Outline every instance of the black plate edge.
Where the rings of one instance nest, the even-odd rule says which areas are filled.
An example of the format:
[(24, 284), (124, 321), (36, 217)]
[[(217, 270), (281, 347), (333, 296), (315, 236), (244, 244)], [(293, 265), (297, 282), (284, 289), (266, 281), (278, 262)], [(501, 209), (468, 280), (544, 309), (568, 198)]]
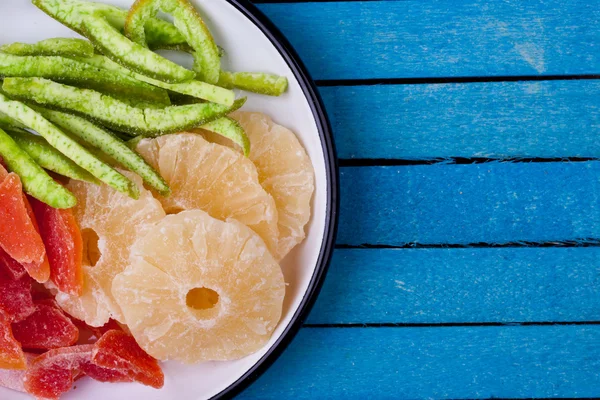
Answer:
[(280, 31), (258, 8), (247, 0), (226, 0), (261, 30), (273, 44), (289, 66), (308, 100), (317, 125), (323, 148), (328, 183), (328, 189), (325, 231), (316, 268), (303, 299), (287, 327), (280, 337), (262, 358), (240, 378), (210, 400), (217, 400), (230, 399), (239, 394), (255, 381), (275, 362), (292, 341), (308, 316), (319, 294), (329, 267), (334, 248), (338, 228), (339, 192), (339, 169), (336, 149), (330, 122), (320, 95), (313, 80), (293, 47)]

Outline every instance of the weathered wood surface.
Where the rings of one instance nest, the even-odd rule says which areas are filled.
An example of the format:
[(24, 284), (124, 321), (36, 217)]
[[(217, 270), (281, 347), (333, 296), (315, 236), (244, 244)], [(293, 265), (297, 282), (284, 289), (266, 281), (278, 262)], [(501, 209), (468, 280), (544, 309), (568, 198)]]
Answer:
[(600, 103), (598, 99), (600, 80), (568, 80), (564, 81), (524, 82), (496, 82), (440, 84), (348, 86), (324, 87), (320, 89), (334, 129), (340, 159), (407, 159), (411, 160), (456, 157), (489, 157), (496, 158), (519, 157), (600, 157)]
[(260, 4), (259, 8), (279, 27), (299, 53), (315, 78), (322, 80), (392, 78), (471, 77), (538, 75), (600, 74), (600, 54), (596, 47), (600, 40), (600, 31), (597, 27), (600, 9), (595, 2), (584, 2), (576, 0), (532, 0), (528, 1), (446, 0), (399, 0), (395, 1), (345, 1)]
[[(320, 298), (296, 340), (268, 372), (239, 397), (250, 399), (392, 398), (439, 399), (562, 397), (600, 398), (600, 161), (584, 161), (580, 158), (600, 158), (600, 85), (593, 75), (600, 74), (599, 30), (600, 10), (596, 3), (571, 0), (497, 0), (281, 1), (266, 0), (260, 7), (292, 42), (318, 83), (332, 122), (343, 167), (341, 171), (341, 215), (338, 247)], [(467, 164), (480, 158), (527, 161)], [(444, 160), (431, 165), (416, 165), (431, 159)]]

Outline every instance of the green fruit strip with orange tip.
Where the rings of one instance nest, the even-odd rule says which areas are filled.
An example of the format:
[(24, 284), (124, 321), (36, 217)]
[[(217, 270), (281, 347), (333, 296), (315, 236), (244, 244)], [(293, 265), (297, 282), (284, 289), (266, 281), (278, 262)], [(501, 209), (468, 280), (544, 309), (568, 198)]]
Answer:
[(114, 71), (104, 70), (79, 61), (68, 58), (52, 56), (19, 56), (0, 52), (0, 77), (40, 77), (75, 85), (89, 88), (116, 95), (125, 96), (166, 106), (170, 105), (168, 94), (164, 89), (139, 81), (128, 75)]
[(13, 97), (25, 101), (30, 101), (45, 107), (73, 113), (86, 117), (112, 129), (129, 133), (135, 136), (140, 135), (152, 137), (198, 127), (222, 117), (240, 108), (245, 103), (246, 98), (236, 100), (233, 106), (229, 107), (212, 103), (207, 103), (168, 107), (164, 109), (141, 109), (133, 107), (116, 99), (88, 89), (82, 89), (64, 85), (40, 78), (6, 78), (3, 85), (3, 90)]
[(288, 89), (288, 82), (287, 78), (273, 74), (263, 73), (239, 72), (233, 72), (221, 71), (218, 85), (227, 88), (231, 89), (235, 88), (244, 90), (255, 93), (272, 96), (280, 96)]
[(170, 83), (179, 83), (193, 79), (196, 74), (164, 58), (145, 47), (128, 39), (114, 25), (116, 21), (112, 20), (115, 14), (118, 14), (113, 7), (99, 5), (78, 0), (33, 0), (33, 4), (52, 17), (65, 25), (70, 27), (89, 39), (97, 49), (114, 61), (134, 71), (150, 77)]
[(31, 158), (29, 154), (20, 148), (17, 144), (4, 130), (0, 129), (0, 153), (9, 170), (15, 172), (20, 178), (22, 182), (24, 190), (33, 197), (53, 207), (62, 209), (74, 207), (77, 203), (76, 197), (65, 188), (56, 182)]
[(21, 149), (25, 151), (39, 166), (63, 176), (74, 179), (96, 184), (100, 183), (94, 176), (76, 164), (53, 147), (42, 137), (25, 131), (8, 129), (5, 130)]
[[(126, 194), (135, 199), (139, 198), (139, 191), (136, 185), (127, 178), (96, 158), (92, 154), (73, 139), (47, 120), (41, 115), (25, 105), (17, 101), (13, 101), (0, 93), (0, 111), (38, 133), (48, 141), (48, 143), (81, 167), (103, 182), (121, 192)], [(25, 79), (23, 78), (8, 78), (5, 83), (10, 79)]]
[(92, 44), (86, 40), (71, 38), (54, 38), (40, 41), (34, 44), (20, 43), (19, 42), (0, 46), (0, 52), (21, 56), (51, 56), (74, 57), (91, 57), (94, 53), (94, 48)]
[(233, 91), (197, 80), (193, 80), (185, 83), (177, 84), (171, 84), (156, 80), (130, 71), (116, 63), (106, 57), (99, 55), (86, 58), (78, 58), (77, 60), (90, 65), (124, 74), (129, 74), (136, 79), (155, 86), (174, 92), (210, 101), (219, 104), (229, 106), (233, 105), (235, 99), (235, 95)]
[(132, 150), (120, 139), (110, 132), (81, 117), (57, 111), (40, 108), (35, 109), (47, 119), (88, 144), (96, 148), (127, 168), (136, 173), (150, 186), (155, 189), (165, 197), (170, 193), (170, 188), (164, 180), (139, 154)]
[(233, 119), (228, 117), (224, 117), (204, 125), (201, 128), (218, 134), (229, 139), (241, 147), (245, 156), (249, 156), (251, 148), (250, 141), (241, 125)]
[(137, 0), (131, 8), (127, 17), (124, 32), (131, 40), (141, 45), (146, 45), (147, 41), (145, 31), (146, 21), (157, 16), (158, 10), (173, 15), (175, 26), (194, 50), (195, 62), (195, 70), (198, 74), (199, 79), (211, 84), (216, 84), (219, 78), (220, 66), (220, 57), (219, 50), (209, 30), (204, 23), (199, 13), (188, 0)]

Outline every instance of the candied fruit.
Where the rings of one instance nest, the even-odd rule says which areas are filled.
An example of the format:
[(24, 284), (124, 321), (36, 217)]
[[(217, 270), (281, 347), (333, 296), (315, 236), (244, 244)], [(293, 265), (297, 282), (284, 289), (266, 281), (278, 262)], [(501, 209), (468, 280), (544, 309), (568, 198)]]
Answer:
[(82, 263), (83, 245), (82, 236), (72, 210), (68, 209), (55, 209), (36, 199), (29, 198), (32, 207), (39, 227), (41, 236), (45, 246), (50, 265), (50, 278), (59, 291), (75, 296), (81, 295), (83, 290), (83, 280)]
[(0, 308), (2, 309), (11, 317), (12, 321), (19, 321), (27, 317), (33, 313), (35, 309), (31, 293), (31, 278), (28, 276), (24, 276), (17, 280), (0, 277)]
[(278, 213), (279, 240), (275, 257), (280, 260), (289, 253), (291, 249), (304, 240), (306, 235), (304, 229), (310, 218), (311, 212), (311, 201), (315, 187), (314, 170), (310, 159), (296, 135), (290, 130), (276, 123), (268, 116), (262, 113), (238, 111), (231, 115), (245, 130), (251, 143), (250, 160), (256, 165), (261, 185), (274, 198)]
[(281, 316), (285, 287), (282, 271), (261, 238), (249, 228), (234, 220), (224, 222), (211, 217), (201, 210), (193, 210), (166, 217), (133, 245), (130, 264), (125, 271), (115, 277), (113, 284), (113, 293), (124, 314), (126, 324), (141, 347), (152, 356), (161, 360), (177, 360), (189, 364), (212, 360), (230, 360), (248, 355), (260, 349), (269, 339)]
[(57, 399), (63, 394), (69, 391), (73, 385), (74, 379), (80, 374), (83, 369), (85, 364), (90, 362), (93, 345), (80, 345), (78, 346), (65, 347), (51, 350), (37, 357), (29, 363), (28, 369), (24, 379), (24, 388), (28, 393), (38, 397), (50, 399)]
[(79, 331), (72, 321), (58, 308), (52, 300), (43, 300), (37, 302), (34, 312), (22, 321), (13, 323), (13, 333), (15, 337), (21, 344), (23, 348), (30, 349), (46, 350), (69, 346), (77, 342)]
[(0, 309), (0, 368), (5, 369), (25, 369), (27, 366), (25, 355), (18, 341), (13, 337), (11, 326), (11, 317), (4, 310)]
[(25, 197), (22, 192), (22, 186), (19, 177), (13, 173), (6, 176), (0, 187), (0, 246), (15, 260), (25, 267), (30, 276), (40, 282), (46, 282), (50, 275), (44, 244), (29, 215)]
[(11, 279), (19, 279), (26, 275), (27, 273), (23, 266), (16, 261), (6, 253), (0, 246), (0, 279), (4, 278)]
[(171, 134), (152, 139), (145, 139), (139, 142), (136, 149), (148, 163), (155, 167), (171, 187), (171, 193), (167, 198), (156, 194), (168, 215), (182, 210), (201, 209), (213, 217), (222, 220), (233, 218), (249, 227), (259, 234), (273, 253), (277, 251), (278, 229), (277, 225), (278, 215), (274, 199), (261, 186), (256, 166), (245, 156), (227, 147), (209, 142), (199, 135), (191, 133)]
[(110, 330), (104, 334), (96, 344), (93, 353), (92, 360), (94, 364), (103, 367), (123, 371), (133, 380), (155, 388), (161, 388), (164, 384), (164, 375), (156, 359), (147, 354), (138, 344), (132, 336), (120, 330)]
[(141, 178), (131, 172), (121, 171), (140, 188), (140, 199), (134, 200), (105, 185), (98, 186), (93, 184), (72, 180), (67, 186), (78, 199), (78, 204), (74, 209), (74, 213), (84, 238), (83, 291), (82, 296), (74, 296), (59, 291), (56, 295), (56, 300), (63, 309), (72, 316), (84, 321), (91, 326), (103, 326), (112, 318), (122, 321), (121, 309), (114, 300), (111, 291), (112, 281), (115, 275), (124, 270), (128, 263), (130, 247), (138, 235), (142, 234), (165, 215), (161, 205), (148, 190), (144, 189)]

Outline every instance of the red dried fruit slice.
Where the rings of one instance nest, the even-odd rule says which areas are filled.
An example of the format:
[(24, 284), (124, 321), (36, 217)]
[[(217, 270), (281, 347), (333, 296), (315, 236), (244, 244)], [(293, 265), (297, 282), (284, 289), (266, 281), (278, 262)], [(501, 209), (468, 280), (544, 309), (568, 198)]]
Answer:
[(39, 225), (41, 237), (44, 243), (50, 264), (51, 279), (60, 291), (75, 296), (81, 296), (83, 289), (83, 278), (82, 265), (83, 243), (82, 236), (72, 211), (68, 209), (55, 209), (31, 197), (29, 199), (34, 211), (36, 220)]
[(103, 382), (132, 382), (133, 380), (125, 371), (113, 370), (94, 365), (91, 360), (94, 345), (79, 345), (51, 350), (35, 358), (30, 364), (24, 379), (24, 388), (28, 393), (41, 398), (50, 399), (57, 399), (63, 394), (69, 391), (73, 385), (74, 381), (85, 374), (96, 380)]
[(45, 301), (36, 302), (35, 311), (25, 319), (19, 322), (13, 323), (12, 327), (14, 336), (21, 344), (23, 348), (46, 350), (69, 346), (77, 342), (79, 335), (79, 330), (73, 323), (55, 304), (53, 300), (49, 301)]
[(27, 273), (23, 266), (16, 261), (11, 257), (0, 246), (0, 279), (4, 278), (11, 279), (19, 279), (26, 275)]
[(0, 246), (15, 260), (25, 267), (30, 276), (40, 282), (46, 282), (50, 275), (50, 270), (44, 262), (46, 255), (44, 244), (29, 215), (22, 191), (21, 181), (17, 175), (10, 173), (0, 185)]
[(93, 345), (82, 345), (78, 346), (67, 347), (51, 350), (35, 358), (30, 364), (24, 380), (24, 385), (26, 392), (38, 397), (50, 399), (57, 399), (63, 394), (69, 391), (73, 385), (74, 379), (79, 375), (85, 364), (90, 362), (91, 353), (93, 349)]
[(23, 276), (22, 278), (17, 280), (0, 277), (0, 308), (4, 310), (11, 318), (12, 321), (19, 321), (34, 313), (36, 309), (31, 294), (31, 278), (28, 276)]
[(79, 337), (78, 344), (95, 344), (102, 335), (111, 330), (124, 330), (115, 320), (111, 319), (104, 325), (100, 327), (93, 327), (82, 321), (71, 316), (71, 319), (78, 328), (80, 333)]
[(84, 373), (93, 379), (102, 382), (109, 382), (113, 383), (124, 382), (133, 382), (133, 380), (126, 371), (117, 370), (113, 370), (106, 368), (101, 367), (96, 365), (91, 362), (85, 363), (82, 368)]
[(0, 368), (5, 369), (25, 369), (27, 365), (24, 353), (20, 345), (13, 336), (11, 328), (11, 316), (0, 308)]
[(133, 337), (122, 331), (116, 330), (111, 330), (104, 334), (95, 345), (92, 358), (92, 362), (97, 365), (105, 368), (114, 369), (126, 372), (132, 379), (143, 384), (156, 388), (162, 388), (164, 384), (164, 375), (156, 359), (147, 354), (137, 343)]

